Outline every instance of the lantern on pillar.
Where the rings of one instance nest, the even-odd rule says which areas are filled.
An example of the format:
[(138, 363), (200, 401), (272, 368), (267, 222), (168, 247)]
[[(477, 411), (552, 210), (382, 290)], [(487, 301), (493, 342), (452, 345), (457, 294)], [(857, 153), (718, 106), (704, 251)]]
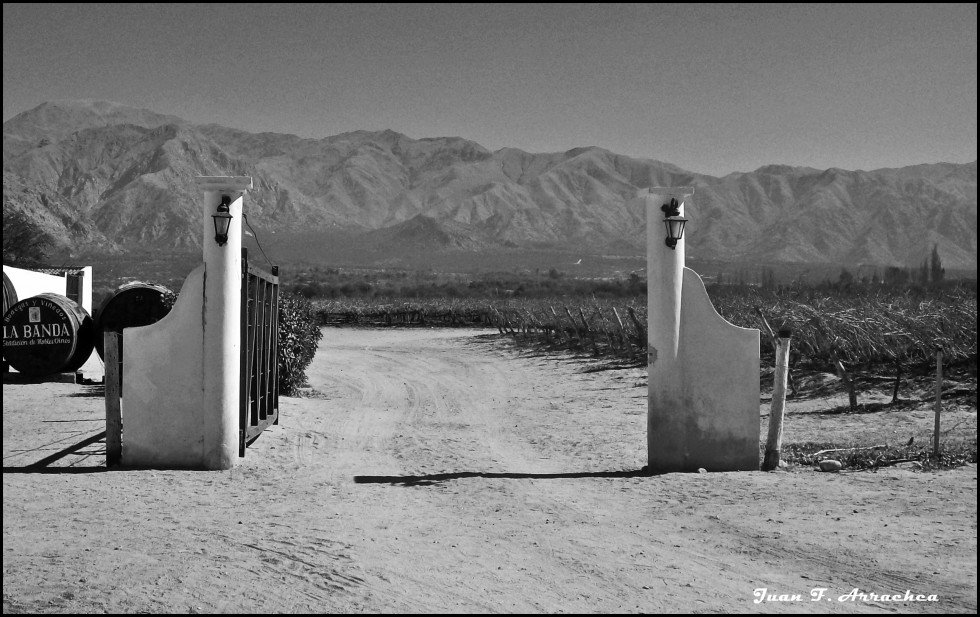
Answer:
[(680, 216), (679, 207), (679, 203), (676, 198), (671, 198), (669, 202), (662, 204), (661, 209), (665, 216), (664, 221), (667, 234), (665, 242), (668, 247), (674, 250), (678, 241), (682, 238), (687, 220)]
[(219, 246), (223, 246), (227, 243), (230, 225), (233, 217), (230, 213), (230, 206), (231, 200), (229, 195), (223, 194), (219, 205), (215, 214), (212, 215), (215, 232), (215, 240)]

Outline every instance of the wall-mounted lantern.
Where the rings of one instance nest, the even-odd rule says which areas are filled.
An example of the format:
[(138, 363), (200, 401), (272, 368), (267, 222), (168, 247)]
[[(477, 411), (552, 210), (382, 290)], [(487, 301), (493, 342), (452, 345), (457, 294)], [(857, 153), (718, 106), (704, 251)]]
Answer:
[(671, 198), (669, 202), (662, 205), (661, 209), (664, 213), (664, 219), (667, 235), (665, 242), (668, 247), (674, 250), (678, 241), (682, 238), (687, 219), (680, 217), (679, 207), (679, 203), (676, 198)]
[(228, 234), (232, 218), (230, 211), (230, 207), (231, 199), (229, 195), (223, 194), (219, 205), (215, 214), (212, 215), (215, 232), (215, 240), (219, 246), (224, 246), (228, 240)]

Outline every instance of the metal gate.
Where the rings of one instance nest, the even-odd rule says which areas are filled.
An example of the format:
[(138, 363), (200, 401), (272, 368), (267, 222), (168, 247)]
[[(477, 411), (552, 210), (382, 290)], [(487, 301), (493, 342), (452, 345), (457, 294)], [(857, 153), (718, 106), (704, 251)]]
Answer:
[(279, 266), (273, 266), (270, 274), (248, 263), (248, 249), (242, 248), (241, 342), (240, 417), (239, 456), (244, 458), (246, 446), (256, 439), (263, 430), (273, 424), (278, 424), (278, 356)]

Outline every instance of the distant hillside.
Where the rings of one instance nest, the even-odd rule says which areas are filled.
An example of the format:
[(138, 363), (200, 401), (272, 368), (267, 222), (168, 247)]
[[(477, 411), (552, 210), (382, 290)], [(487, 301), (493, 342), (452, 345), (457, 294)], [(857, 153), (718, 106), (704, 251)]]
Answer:
[(316, 140), (271, 133), (256, 134), (214, 125), (193, 125), (175, 117), (101, 101), (45, 103), (4, 123), (3, 207), (25, 212), (69, 250), (124, 251), (139, 247), (192, 250), (199, 246), (199, 191), (192, 178), (199, 175), (252, 175), (255, 188), (246, 198), (248, 222), (260, 233), (276, 234), (280, 243), (293, 234), (352, 237), (357, 245), (391, 252), (429, 250), (563, 249), (643, 252), (645, 215), (637, 196), (651, 186), (696, 186), (696, 194), (688, 209), (687, 253), (693, 259), (769, 263), (860, 264), (911, 266), (921, 264), (936, 244), (947, 267), (977, 270), (977, 162), (963, 165), (940, 163), (871, 171), (821, 170), (775, 165), (719, 178), (690, 172), (665, 162), (621, 156), (595, 146), (539, 155), (507, 147), (493, 152), (460, 137), (412, 139), (393, 131), (357, 131)]
[(166, 124), (184, 124), (183, 120), (175, 116), (162, 115), (145, 109), (138, 109), (106, 101), (59, 101), (45, 103), (4, 123), (4, 160), (18, 156), (33, 148), (62, 140), (75, 132), (90, 128), (130, 124), (138, 126), (152, 128)]

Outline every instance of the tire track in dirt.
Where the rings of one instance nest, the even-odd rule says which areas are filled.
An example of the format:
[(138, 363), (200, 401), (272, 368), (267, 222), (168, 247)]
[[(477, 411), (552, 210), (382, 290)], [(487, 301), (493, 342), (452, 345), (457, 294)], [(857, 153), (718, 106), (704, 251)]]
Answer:
[[(550, 495), (561, 473), (583, 471), (573, 453), (562, 452), (561, 445), (548, 442), (547, 426), (531, 429), (537, 438), (529, 438), (527, 422), (541, 412), (540, 392), (529, 392), (521, 376), (535, 383), (542, 381), (538, 373), (545, 372), (558, 388), (577, 368), (567, 367), (569, 375), (555, 374), (553, 364), (487, 356), (485, 346), (466, 346), (473, 334), (464, 333), (453, 340), (423, 344), (424, 353), (416, 341), (400, 347), (397, 334), (381, 348), (338, 345), (336, 353), (344, 357), (344, 369), (323, 367), (308, 372), (315, 390), (339, 392), (344, 387), (336, 381), (346, 379), (350, 398), (343, 403), (350, 410), (339, 425), (341, 433), (376, 437), (353, 440), (354, 445), (365, 450), (352, 458), (372, 457), (370, 468), (395, 462), (384, 475), (418, 486), (426, 485), (426, 495), (440, 498), (423, 509), (451, 505), (465, 523), (450, 548), (479, 555), (492, 545), (491, 552), (504, 557), (530, 552), (527, 567), (515, 561), (512, 569), (522, 575), (508, 584), (547, 590), (556, 576), (582, 588), (582, 610), (588, 609), (587, 597), (629, 595), (612, 573), (603, 573), (586, 560), (574, 558), (555, 548), (564, 541), (545, 534), (526, 545), (516, 545), (505, 531), (530, 512), (562, 535), (568, 527), (579, 529), (583, 538), (600, 522), (601, 515), (583, 511), (560, 492)], [(469, 582), (502, 577), (502, 573), (484, 572), (472, 577), (459, 576), (453, 579), (454, 593), (447, 594), (440, 583), (424, 584), (450, 606), (461, 601), (488, 608), (494, 604), (482, 604), (480, 585)], [(385, 487), (375, 507), (387, 510), (405, 510), (418, 504), (401, 499), (409, 489), (398, 485)], [(417, 589), (427, 579), (415, 575), (409, 565), (403, 572), (385, 574)], [(557, 596), (544, 604), (518, 604), (514, 610), (557, 610), (563, 603)], [(490, 493), (498, 506), (490, 512), (483, 503)], [(361, 371), (374, 371), (378, 379), (366, 379)], [(406, 390), (402, 393), (391, 384), (402, 384)], [(527, 529), (515, 529), (519, 536), (527, 535)], [(443, 474), (449, 479), (425, 480)], [(482, 488), (475, 492), (470, 483), (478, 483)], [(471, 592), (460, 599), (461, 589)]]
[[(382, 347), (338, 346), (334, 352), (344, 358), (344, 367), (329, 367), (329, 352), (325, 355), (326, 364), (312, 367), (308, 374), (314, 390), (344, 395), (342, 400), (324, 401), (324, 407), (342, 405), (345, 411), (338, 417), (331, 413), (314, 431), (331, 434), (338, 449), (326, 456), (330, 473), (342, 481), (345, 474), (367, 475), (364, 470), (384, 469), (385, 475), (409, 477), (438, 473), (531, 471), (554, 472), (559, 467), (542, 461), (540, 454), (507, 430), (508, 415), (501, 412), (500, 392), (505, 392), (514, 376), (477, 353), (461, 353), (457, 346), (426, 345), (425, 353), (420, 353), (416, 344), (400, 347), (396, 336)], [(480, 599), (480, 585), (470, 586), (470, 577), (455, 577), (451, 586), (417, 573), (409, 563), (403, 568), (389, 568), (383, 575), (394, 588), (405, 586), (433, 596), (432, 602), (451, 608), (460, 604), (490, 610), (494, 605), (492, 598)], [(375, 511), (409, 513), (418, 510), (420, 496), (410, 489), (383, 485), (370, 487), (370, 508)], [(429, 502), (433, 493), (439, 496), (436, 507), (452, 503), (466, 519), (465, 510), (477, 505), (452, 482), (427, 491), (423, 502)], [(514, 482), (495, 482), (491, 489), (501, 502), (525, 503)], [(455, 538), (457, 545), (482, 544), (493, 540), (478, 532), (479, 521), (473, 520), (465, 538)], [(411, 534), (413, 525), (396, 532), (396, 521), (379, 522), (391, 534)], [(530, 508), (557, 510), (561, 507), (553, 501), (537, 506), (532, 499)], [(415, 516), (423, 519), (433, 504), (423, 503), (422, 513)], [(365, 490), (346, 489), (363, 496)]]
[[(352, 477), (382, 471), (388, 474), (416, 473), (439, 465), (440, 461), (461, 459), (468, 448), (444, 442), (433, 443), (430, 431), (446, 432), (439, 422), (450, 420), (463, 405), (437, 377), (442, 374), (452, 375), (459, 365), (449, 357), (428, 358), (415, 349), (400, 349), (396, 336), (394, 341), (383, 341), (382, 346), (340, 345), (327, 351), (322, 364), (313, 366), (308, 373), (312, 387), (319, 392), (331, 392), (334, 397), (320, 401), (325, 411), (322, 423), (312, 429), (329, 435), (334, 447), (315, 465), (341, 484), (341, 494), (362, 502), (371, 512), (411, 514), (418, 507), (419, 495), (408, 495), (402, 490), (379, 486), (369, 487), (351, 485)], [(437, 582), (415, 575), (412, 566), (367, 574), (365, 585), (377, 593), (380, 587), (396, 591), (407, 586), (416, 591), (402, 595), (408, 598), (424, 593), (449, 606), (473, 601)], [(384, 515), (374, 520), (363, 520), (347, 531), (364, 534), (359, 551), (386, 551), (390, 562), (404, 549), (400, 540), (411, 530), (398, 531), (400, 522)], [(406, 610), (424, 610), (425, 605), (393, 598), (389, 600)], [(329, 360), (331, 352), (344, 357), (344, 366), (332, 365)], [(385, 547), (374, 547), (382, 540), (386, 540)], [(482, 608), (489, 611), (492, 605), (488, 603)]]

